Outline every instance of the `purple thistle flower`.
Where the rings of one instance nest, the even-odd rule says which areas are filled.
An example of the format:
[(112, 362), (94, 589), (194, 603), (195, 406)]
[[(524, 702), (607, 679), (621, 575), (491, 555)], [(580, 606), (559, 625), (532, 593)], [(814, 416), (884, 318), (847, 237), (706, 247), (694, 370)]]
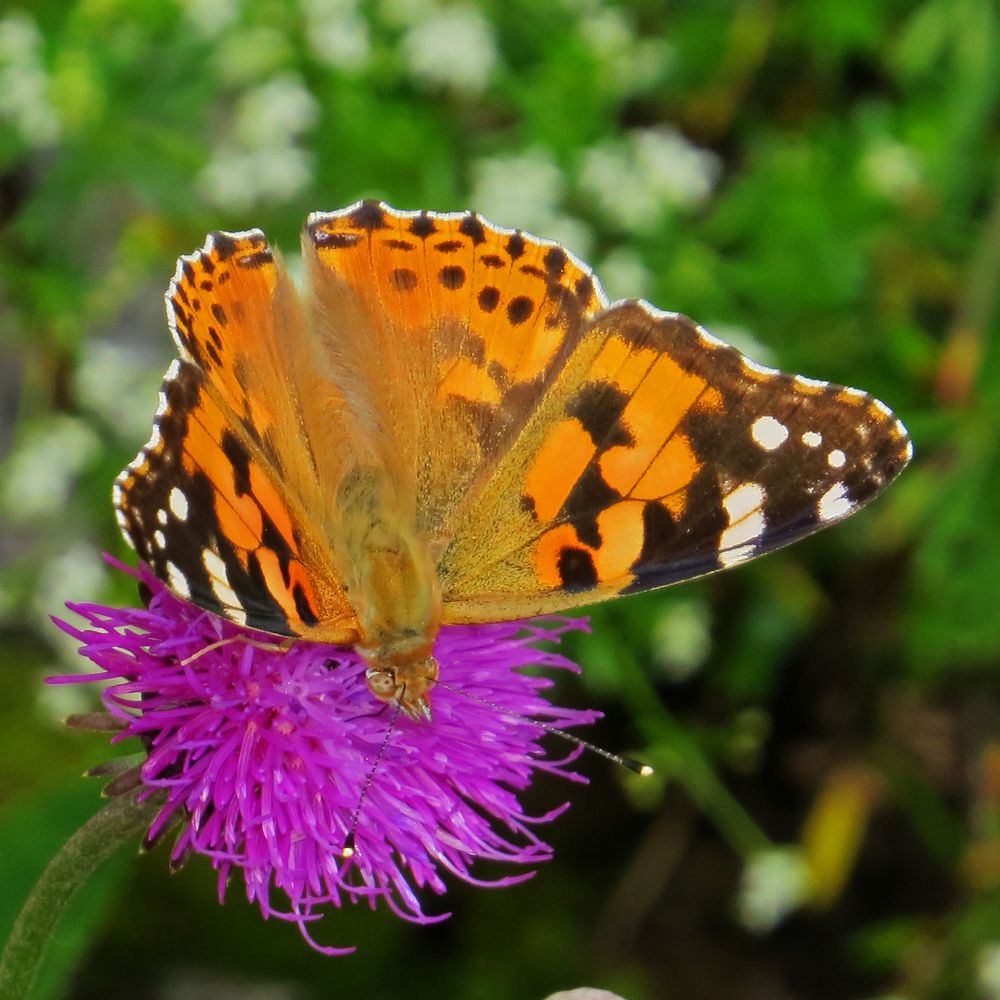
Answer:
[[(416, 891), (427, 887), (439, 896), (446, 891), (446, 872), (474, 885), (510, 885), (532, 876), (528, 871), (484, 883), (470, 869), (480, 859), (535, 865), (553, 854), (532, 828), (561, 814), (567, 803), (538, 818), (525, 815), (517, 798), (537, 769), (584, 781), (567, 768), (579, 750), (558, 761), (545, 758), (540, 723), (561, 728), (592, 723), (600, 714), (552, 707), (541, 694), (552, 682), (520, 671), (530, 665), (579, 670), (570, 660), (531, 644), (588, 627), (583, 620), (556, 618), (441, 629), (435, 650), (443, 681), (433, 692), (433, 721), (415, 721), (376, 700), (366, 686), (364, 661), (350, 648), (298, 642), (285, 652), (275, 648), (273, 637), (241, 629), (176, 597), (144, 567), (136, 571), (108, 560), (140, 581), (151, 595), (146, 610), (74, 603), (67, 606), (87, 622), (83, 629), (56, 619), (58, 626), (82, 643), (80, 652), (100, 668), (98, 673), (52, 678), (50, 682), (111, 681), (102, 691), (103, 706), (122, 728), (113, 740), (137, 736), (148, 750), (140, 769), (141, 797), (165, 793), (166, 801), (147, 834), (151, 843), (176, 821), (181, 828), (170, 859), (177, 866), (193, 852), (207, 856), (217, 870), (220, 902), (233, 869), (241, 869), (249, 898), (264, 914), (294, 921), (311, 945), (326, 954), (344, 954), (354, 949), (318, 946), (307, 929), (325, 906), (365, 900), (373, 909), (380, 900), (403, 918), (425, 924), (448, 917), (426, 915)], [(287, 896), (287, 907), (272, 902), (272, 888)], [(357, 849), (351, 858), (342, 855), (348, 841)]]

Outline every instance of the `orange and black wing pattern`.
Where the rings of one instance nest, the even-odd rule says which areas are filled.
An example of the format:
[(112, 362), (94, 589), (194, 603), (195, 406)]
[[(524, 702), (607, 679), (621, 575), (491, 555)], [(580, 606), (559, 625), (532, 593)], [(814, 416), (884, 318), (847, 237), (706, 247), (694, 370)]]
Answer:
[(391, 429), (397, 458), (415, 485), (419, 527), (435, 538), (449, 538), (471, 491), (478, 489), (513, 442), (573, 350), (586, 323), (608, 304), (590, 269), (558, 244), (491, 224), (474, 213), (399, 212), (382, 203), (366, 201), (337, 212), (312, 214), (303, 235), (304, 252), (309, 265), (315, 326), (336, 329), (339, 353), (360, 370), (354, 374), (370, 395), (369, 405)]
[(559, 610), (666, 585), (729, 567), (777, 548), (848, 516), (889, 484), (908, 462), (913, 450), (905, 428), (884, 404), (864, 392), (760, 367), (680, 314), (662, 313), (640, 302), (621, 302), (595, 317), (521, 433), (469, 510), (440, 567), (448, 621), (477, 621)]
[(294, 333), (298, 309), (294, 290), (259, 230), (238, 234), (213, 233), (202, 250), (181, 259), (167, 295), (168, 318), (181, 356), (167, 369), (151, 439), (115, 482), (114, 501), (121, 529), (142, 559), (178, 594), (235, 622), (280, 635), (300, 635), (320, 627), (351, 642), (354, 620), (326, 548), (312, 523), (311, 508), (319, 494), (307, 440), (301, 435), (293, 353), (279, 350), (282, 332)]

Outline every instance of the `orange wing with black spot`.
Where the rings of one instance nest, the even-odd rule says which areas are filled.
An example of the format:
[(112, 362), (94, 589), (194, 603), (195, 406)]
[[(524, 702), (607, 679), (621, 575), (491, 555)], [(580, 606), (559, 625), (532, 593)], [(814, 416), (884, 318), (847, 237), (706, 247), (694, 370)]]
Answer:
[(846, 517), (884, 488), (906, 465), (913, 450), (904, 427), (884, 404), (860, 391), (763, 368), (678, 314), (662, 313), (643, 303), (622, 301), (596, 316), (581, 334), (575, 350), (470, 508), (439, 565), (448, 621), (465, 622), (507, 618), (561, 610), (710, 573), (760, 555)]
[(309, 388), (313, 346), (302, 325), (302, 313), (297, 294), (258, 230), (240, 234), (213, 233), (203, 249), (181, 260), (167, 295), (167, 316), (181, 355), (166, 372), (152, 438), (115, 482), (115, 507), (122, 530), (139, 554), (175, 592), (238, 623), (284, 635), (318, 634), (336, 641), (354, 641), (357, 621), (345, 595), (314, 511), (322, 509), (322, 490), (308, 437), (302, 433), (304, 387)]
[(339, 382), (359, 387), (358, 411), (374, 415), (392, 441), (400, 476), (409, 480), (415, 493), (417, 525), (439, 549), (450, 541), (462, 511), (522, 430), (539, 401), (572, 352), (587, 321), (608, 304), (590, 269), (557, 244), (493, 226), (473, 213), (398, 212), (380, 203), (364, 202), (342, 211), (311, 216), (302, 239), (313, 290), (314, 327), (336, 330)]

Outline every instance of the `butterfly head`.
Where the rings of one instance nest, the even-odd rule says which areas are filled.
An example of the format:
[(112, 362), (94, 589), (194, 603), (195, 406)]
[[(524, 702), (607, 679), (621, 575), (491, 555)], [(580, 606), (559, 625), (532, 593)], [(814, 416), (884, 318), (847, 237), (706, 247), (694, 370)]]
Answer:
[(438, 679), (438, 663), (432, 655), (420, 660), (397, 664), (370, 659), (366, 677), (369, 689), (376, 698), (386, 702), (396, 702), (407, 715), (416, 720), (432, 718), (428, 695)]

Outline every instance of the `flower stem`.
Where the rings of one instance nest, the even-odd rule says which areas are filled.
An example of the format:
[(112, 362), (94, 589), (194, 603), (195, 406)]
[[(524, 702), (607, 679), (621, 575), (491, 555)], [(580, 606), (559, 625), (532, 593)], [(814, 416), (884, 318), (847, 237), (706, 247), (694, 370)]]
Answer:
[(77, 830), (47, 865), (21, 910), (0, 958), (0, 996), (8, 1000), (22, 1000), (27, 997), (40, 969), (49, 943), (76, 890), (124, 843), (135, 840), (147, 829), (161, 806), (159, 799), (137, 803), (132, 796), (123, 795), (113, 799), (98, 813)]

